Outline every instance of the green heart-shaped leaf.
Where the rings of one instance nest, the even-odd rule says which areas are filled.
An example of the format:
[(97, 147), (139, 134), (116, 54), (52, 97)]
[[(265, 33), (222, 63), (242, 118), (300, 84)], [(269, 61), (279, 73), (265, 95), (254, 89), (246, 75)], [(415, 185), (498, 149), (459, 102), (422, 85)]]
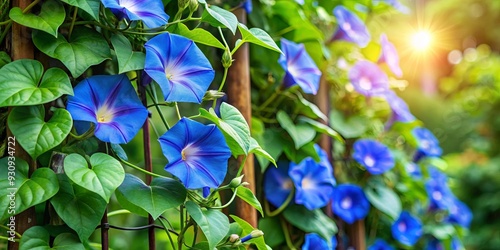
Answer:
[[(51, 169), (45, 168), (40, 168), (33, 172), (30, 178), (28, 177), (29, 167), (25, 161), (17, 157), (5, 157), (0, 160), (0, 165), (3, 168), (0, 174), (0, 221), (19, 213), (31, 207), (47, 200), (53, 196), (58, 192), (59, 188), (56, 175)], [(12, 170), (15, 175), (9, 174)], [(10, 202), (15, 200), (14, 204)]]
[(187, 201), (185, 204), (187, 211), (194, 220), (197, 223), (207, 239), (209, 247), (208, 249), (214, 249), (217, 244), (225, 237), (229, 230), (229, 221), (226, 215), (221, 212), (221, 211), (213, 209), (202, 210), (197, 204), (192, 201)]
[(236, 195), (256, 209), (258, 210), (263, 217), (264, 215), (264, 211), (262, 211), (262, 206), (257, 198), (249, 188), (243, 186), (239, 186), (236, 190)]
[(51, 36), (44, 32), (34, 31), (32, 34), (34, 44), (39, 50), (51, 57), (60, 60), (68, 69), (75, 78), (79, 76), (92, 65), (98, 64), (111, 57), (109, 46), (101, 34), (91, 29), (84, 27), (76, 27), (73, 31), (72, 36), (68, 41), (60, 34), (57, 38)]
[(282, 52), (271, 37), (270, 37), (268, 33), (263, 30), (259, 28), (253, 28), (249, 29), (243, 24), (239, 23), (238, 28), (242, 35), (242, 39), (244, 43), (245, 42), (253, 43), (268, 49), (273, 50), (279, 53), (283, 53)]
[(200, 109), (200, 115), (205, 118), (210, 120), (216, 124), (222, 132), (231, 151), (233, 155), (247, 155), (250, 149), (250, 129), (243, 116), (238, 109), (231, 105), (224, 102), (220, 105), (221, 118), (218, 117), (212, 107), (209, 112), (204, 109)]
[(402, 206), (401, 201), (398, 195), (391, 189), (386, 187), (382, 184), (374, 184), (364, 189), (366, 196), (372, 205), (379, 210), (384, 213), (391, 217), (394, 221), (398, 218), (402, 210)]
[[(270, 162), (277, 167), (275, 159), (270, 155), (270, 153), (264, 150), (255, 139), (251, 137), (250, 140), (250, 148), (249, 152), (254, 154), (257, 157), (261, 157)], [(268, 166), (262, 166), (261, 167), (265, 168)], [(259, 163), (261, 162), (259, 159)]]
[(175, 25), (170, 26), (173, 27), (168, 30), (172, 32), (173, 33), (178, 34), (185, 37), (190, 39), (197, 43), (203, 44), (214, 47), (222, 49), (225, 49), (225, 47), (216, 37), (206, 30), (202, 28), (195, 28), (191, 30), (184, 24), (183, 23), (179, 23)]
[(15, 22), (20, 24), (34, 29), (41, 30), (50, 34), (56, 38), (58, 34), (58, 28), (64, 21), (66, 15), (64, 7), (60, 2), (53, 0), (49, 0), (44, 2), (41, 8), (41, 11), (39, 15), (35, 15), (31, 13), (23, 13), (21, 9), (17, 7), (12, 8), (9, 13), (9, 17)]
[(34, 105), (46, 103), (56, 99), (64, 94), (73, 95), (73, 90), (68, 76), (63, 70), (56, 68), (50, 68), (45, 73), (41, 63), (35, 60), (21, 59), (10, 63), (4, 66), (0, 69), (0, 94), (0, 107), (7, 106), (17, 106)]
[(61, 143), (69, 133), (72, 127), (72, 119), (70, 113), (64, 109), (56, 109), (49, 121), (45, 122), (45, 110), (43, 105), (20, 107), (13, 108), (8, 118), (8, 124), (19, 143), (34, 160), (40, 155)]
[[(187, 192), (184, 186), (179, 182), (173, 179), (160, 177), (154, 178), (149, 186), (147, 185), (140, 179), (134, 175), (126, 174), (123, 183), (118, 187), (117, 192), (127, 202), (132, 204), (136, 207), (129, 210), (133, 211), (137, 211), (137, 207), (139, 207), (146, 211), (155, 219), (156, 219), (164, 212), (168, 209), (177, 207), (185, 201)], [(127, 204), (120, 203), (126, 209)]]
[(119, 72), (120, 74), (126, 72), (134, 70), (139, 70), (144, 68), (145, 58), (145, 54), (142, 52), (137, 52), (132, 50), (132, 46), (130, 42), (124, 35), (120, 34), (116, 34), (111, 37), (111, 42), (116, 53), (117, 61), (118, 59)]
[(85, 250), (84, 245), (80, 242), (76, 236), (70, 233), (64, 233), (60, 234), (53, 240), (52, 247), (50, 245), (50, 235), (48, 231), (44, 228), (40, 226), (33, 226), (24, 232), (21, 239), (19, 249), (22, 250), (32, 250), (34, 249), (39, 250), (62, 249), (81, 250)]
[(4, 51), (0, 51), (0, 68), (1, 68), (12, 61), (9, 55)]
[(61, 0), (61, 1), (73, 6), (77, 7), (81, 9), (90, 15), (96, 20), (98, 19), (100, 5), (100, 1), (98, 0)]
[(293, 225), (305, 232), (312, 232), (317, 234), (327, 241), (330, 242), (333, 235), (337, 233), (338, 229), (334, 221), (323, 213), (320, 209), (313, 210), (309, 210), (303, 206), (295, 205), (291, 205), (287, 207), (283, 213), (284, 217)]
[(82, 156), (78, 154), (71, 154), (65, 157), (64, 162), (64, 169), (67, 176), (76, 184), (99, 195), (108, 202), (111, 196), (119, 185), (122, 183), (125, 177), (125, 173), (119, 161), (108, 155), (103, 153), (95, 153), (90, 158), (90, 168), (88, 168), (86, 159)]
[(59, 182), (60, 190), (50, 201), (56, 212), (63, 221), (78, 234), (81, 242), (86, 242), (97, 226), (100, 222), (105, 211), (107, 203), (102, 197), (95, 193), (87, 190), (71, 182), (67, 176), (63, 174), (58, 174), (57, 177)]
[(202, 15), (202, 20), (209, 23), (211, 25), (215, 27), (225, 27), (231, 30), (232, 33), (235, 34), (237, 27), (238, 21), (235, 15), (229, 11), (226, 10), (221, 8), (214, 5), (209, 6), (205, 5), (206, 6), (205, 10)]
[(306, 144), (312, 141), (316, 134), (316, 131), (310, 126), (306, 124), (294, 124), (291, 118), (285, 112), (280, 110), (277, 114), (277, 119), (280, 124), (288, 133), (294, 141), (295, 149), (299, 149)]

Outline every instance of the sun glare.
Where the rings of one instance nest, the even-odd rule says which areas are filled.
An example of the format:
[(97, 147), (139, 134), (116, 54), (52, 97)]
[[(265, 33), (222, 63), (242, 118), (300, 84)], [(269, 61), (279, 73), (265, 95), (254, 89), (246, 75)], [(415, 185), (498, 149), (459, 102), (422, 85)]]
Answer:
[(425, 30), (421, 30), (411, 35), (411, 39), (410, 42), (412, 46), (415, 50), (423, 52), (424, 51), (426, 51), (431, 47), (432, 43), (432, 35), (429, 31)]

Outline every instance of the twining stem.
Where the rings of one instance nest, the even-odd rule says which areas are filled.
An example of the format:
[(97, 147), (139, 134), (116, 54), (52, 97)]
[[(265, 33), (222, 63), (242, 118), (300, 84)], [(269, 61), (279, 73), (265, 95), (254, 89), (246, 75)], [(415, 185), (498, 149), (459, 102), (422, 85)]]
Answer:
[(257, 108), (257, 111), (262, 111), (264, 109), (276, 99), (282, 92), (281, 88), (277, 88), (268, 99)]
[(295, 191), (293, 188), (292, 190), (286, 199), (280, 207), (273, 211), (270, 211), (269, 206), (269, 205), (266, 200), (265, 204), (264, 202), (265, 207), (266, 215), (270, 217), (273, 217), (279, 214), (286, 208), (293, 198), (294, 196)]
[(124, 164), (141, 172), (148, 175), (156, 177), (162, 177), (166, 178), (166, 177), (152, 172), (148, 171), (133, 164), (124, 160), (119, 157), (117, 158)]
[[(10, 230), (7, 226), (1, 225), (0, 226), (0, 227), (7, 230), (7, 231), (11, 231)], [(21, 238), (22, 235), (15, 231), (14, 232), (17, 237), (17, 238)]]
[[(218, 91), (221, 92), (225, 84), (225, 82), (227, 78), (228, 72), (228, 68), (224, 68), (223, 79), (222, 77), (221, 83), (219, 87)], [(212, 108), (215, 109), (216, 107), (217, 99), (214, 99), (213, 101)]]
[(179, 103), (175, 102), (176, 113), (179, 120), (182, 118), (181, 115), (178, 104)]
[[(10, 241), (12, 239), (4, 236), (0, 236), (0, 240)], [(17, 238), (14, 239), (15, 242), (19, 242), (19, 239)], [(20, 235), (19, 238), (21, 237)]]
[(175, 245), (170, 233), (170, 232), (167, 226), (163, 220), (165, 219), (160, 217), (159, 222), (162, 224), (165, 229), (165, 231), (169, 239), (170, 243), (172, 247), (172, 249), (175, 249)]
[(150, 83), (150, 87), (149, 92), (147, 88), (146, 87), (146, 91), (152, 100), (156, 109), (159, 114), (161, 119), (167, 130), (171, 129), (163, 114), (159, 106), (157, 99), (157, 96), (154, 88)]
[(240, 176), (243, 170), (244, 165), (248, 156), (249, 155), (245, 155), (241, 163), (236, 176)]
[(77, 13), (79, 8), (77, 7), (75, 7), (73, 14), (71, 23), (68, 34), (68, 38), (70, 39), (73, 31), (77, 16)]
[(124, 209), (119, 209), (121, 210), (117, 210), (110, 212), (107, 214), (108, 218), (114, 216), (124, 214), (130, 214), (132, 213), (128, 210)]
[(283, 231), (285, 237), (286, 243), (289, 249), (294, 250), (296, 250), (295, 246), (294, 246), (292, 241), (291, 240), (289, 231), (287, 225), (283, 219), (280, 219), (280, 221)]
[(70, 135), (77, 140), (82, 141), (80, 140), (84, 140), (94, 135), (95, 129), (95, 125), (94, 123), (90, 123), (90, 127), (86, 132), (81, 135), (77, 135), (70, 132)]
[(222, 209), (228, 207), (234, 200), (237, 194), (237, 188), (239, 187), (237, 187), (233, 190), (233, 194), (231, 198), (226, 204), (221, 206), (211, 207), (213, 209)]

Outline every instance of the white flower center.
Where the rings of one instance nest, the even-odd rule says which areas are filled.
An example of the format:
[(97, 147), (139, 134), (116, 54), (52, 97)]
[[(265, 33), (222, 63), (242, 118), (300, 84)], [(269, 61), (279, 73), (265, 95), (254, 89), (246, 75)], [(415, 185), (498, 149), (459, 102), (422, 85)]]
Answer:
[(102, 105), (104, 106), (99, 107), (96, 113), (96, 118), (98, 123), (107, 123), (112, 122), (113, 118), (113, 113), (107, 105)]
[(199, 148), (190, 144), (189, 143), (181, 152), (182, 160), (186, 161), (193, 156), (199, 151)]
[(292, 180), (289, 179), (287, 180), (286, 181), (282, 183), (282, 189), (289, 190), (293, 188), (293, 184)]
[(347, 23), (343, 23), (342, 26), (342, 27), (344, 31), (348, 31), (352, 29), (350, 28), (352, 28), (350, 24), (346, 22)]
[(401, 221), (398, 225), (398, 230), (401, 232), (405, 232), (407, 230), (407, 226), (406, 223), (402, 222)]
[(432, 197), (436, 200), (441, 200), (443, 196), (442, 193), (438, 191), (435, 191), (432, 193)]
[(422, 140), (421, 142), (421, 146), (423, 149), (427, 149), (430, 148), (431, 144), (428, 140)]
[(373, 89), (372, 88), (372, 83), (369, 78), (363, 76), (359, 81), (359, 85), (362, 89), (367, 90)]
[(352, 204), (352, 200), (350, 196), (349, 198), (348, 196), (344, 198), (343, 198), (340, 205), (342, 209), (347, 209), (351, 208)]
[(372, 156), (368, 155), (366, 157), (365, 155), (364, 162), (367, 167), (373, 167), (375, 164), (375, 160)]
[(303, 178), (302, 182), (301, 183), (302, 188), (305, 189), (310, 189), (314, 187), (314, 183), (311, 179), (307, 178)]
[(134, 1), (126, 0), (121, 0), (119, 4), (120, 6), (125, 8), (131, 12), (136, 12), (137, 10), (135, 4), (135, 2)]

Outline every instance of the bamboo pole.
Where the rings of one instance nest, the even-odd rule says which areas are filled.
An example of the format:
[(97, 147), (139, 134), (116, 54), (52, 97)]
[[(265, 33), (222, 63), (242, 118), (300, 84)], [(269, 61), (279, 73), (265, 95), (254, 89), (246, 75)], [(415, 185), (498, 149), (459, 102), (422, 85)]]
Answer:
[[(26, 59), (34, 59), (34, 48), (31, 39), (31, 30), (24, 26), (14, 23), (13, 22), (11, 33), (10, 41), (6, 41), (7, 50), (10, 50), (10, 54), (13, 60)], [(15, 216), (15, 230), (22, 235), (27, 229), (35, 225), (36, 225), (36, 217), (35, 208), (32, 207)], [(29, 165), (29, 176), (36, 170), (36, 162), (32, 160), (28, 153), (21, 147), (16, 140), (15, 151), (15, 157), (26, 161)], [(18, 7), (24, 9), (33, 1), (27, 0), (12, 0), (12, 7)], [(8, 242), (8, 249), (15, 250), (19, 249), (19, 243)], [(8, 126), (7, 127), (7, 138), (12, 137), (13, 135)]]
[[(227, 81), (228, 81), (226, 90), (228, 98), (228, 102), (237, 108), (241, 112), (248, 124), (251, 124), (250, 78), (249, 65), (249, 51), (248, 44), (243, 44), (236, 52), (233, 56), (234, 61), (230, 69), (229, 69)], [(236, 215), (249, 223), (256, 228), (257, 225), (257, 214), (255, 209), (250, 205), (240, 199), (236, 199)], [(255, 181), (254, 160), (253, 155), (249, 155), (247, 158), (242, 172), (245, 176), (243, 180), (249, 183), (248, 188), (255, 193)], [(240, 23), (246, 24), (246, 14), (245, 10), (241, 8), (237, 8), (233, 12), (237, 17)], [(239, 157), (235, 166), (239, 167), (243, 158)], [(234, 37), (233, 45), (237, 38), (239, 37)]]

